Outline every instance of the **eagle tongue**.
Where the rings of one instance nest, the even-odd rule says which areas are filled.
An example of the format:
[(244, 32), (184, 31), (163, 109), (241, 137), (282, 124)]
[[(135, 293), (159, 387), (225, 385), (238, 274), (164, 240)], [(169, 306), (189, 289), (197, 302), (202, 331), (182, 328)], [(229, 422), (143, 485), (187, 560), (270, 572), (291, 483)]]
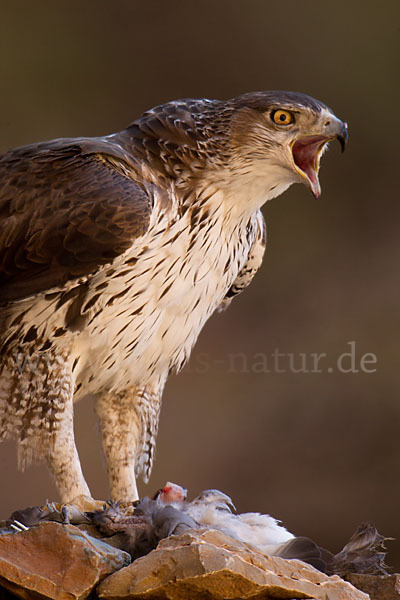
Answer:
[(323, 136), (309, 136), (298, 140), (294, 143), (292, 148), (293, 158), (296, 165), (306, 176), (310, 184), (311, 190), (315, 198), (320, 198), (321, 190), (318, 178), (318, 156), (323, 145), (327, 140), (327, 138)]

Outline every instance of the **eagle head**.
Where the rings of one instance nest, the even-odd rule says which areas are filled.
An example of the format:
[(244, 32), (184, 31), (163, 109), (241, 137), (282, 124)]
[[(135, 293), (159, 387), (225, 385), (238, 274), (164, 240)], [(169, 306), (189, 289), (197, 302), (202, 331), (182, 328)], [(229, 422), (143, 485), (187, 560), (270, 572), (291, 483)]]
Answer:
[(321, 192), (318, 176), (321, 155), (332, 139), (338, 139), (343, 150), (348, 139), (347, 125), (335, 116), (331, 109), (321, 102), (301, 93), (276, 91), (249, 92), (231, 100), (190, 99), (172, 101), (147, 111), (126, 130), (129, 139), (135, 141), (135, 154), (144, 156), (142, 164), (151, 165), (151, 176), (155, 179), (159, 175), (179, 188), (192, 188), (202, 182), (203, 188), (211, 184), (214, 188), (223, 189), (226, 197), (232, 197), (235, 203), (252, 210), (258, 208), (267, 200), (277, 196), (293, 183), (306, 183), (316, 198)]
[(337, 139), (344, 151), (348, 139), (347, 124), (336, 117), (330, 108), (321, 102), (301, 93), (277, 91), (248, 93), (231, 100), (233, 110), (230, 125), (229, 143), (231, 150), (231, 166), (236, 173), (258, 180), (261, 186), (271, 186), (264, 191), (271, 197), (276, 196), (293, 183), (305, 183), (317, 199), (321, 195), (321, 190), (318, 175), (321, 157), (331, 140)]

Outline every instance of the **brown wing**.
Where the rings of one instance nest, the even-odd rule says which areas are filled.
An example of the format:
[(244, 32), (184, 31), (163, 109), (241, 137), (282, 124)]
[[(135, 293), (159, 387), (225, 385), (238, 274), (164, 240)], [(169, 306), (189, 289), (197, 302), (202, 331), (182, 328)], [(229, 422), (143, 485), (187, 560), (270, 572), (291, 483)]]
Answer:
[(72, 279), (89, 275), (100, 266), (108, 263), (129, 248), (133, 240), (147, 232), (152, 205), (149, 196), (134, 180), (133, 162), (119, 146), (104, 138), (82, 138), (41, 143), (13, 150), (0, 157), (0, 302), (17, 299), (61, 285)]
[(357, 573), (375, 575), (387, 575), (387, 566), (385, 563), (386, 552), (385, 541), (393, 538), (386, 538), (378, 532), (375, 526), (371, 523), (363, 523), (353, 535), (349, 541), (339, 553), (332, 557), (328, 563), (327, 574), (336, 574), (343, 577), (351, 573)]

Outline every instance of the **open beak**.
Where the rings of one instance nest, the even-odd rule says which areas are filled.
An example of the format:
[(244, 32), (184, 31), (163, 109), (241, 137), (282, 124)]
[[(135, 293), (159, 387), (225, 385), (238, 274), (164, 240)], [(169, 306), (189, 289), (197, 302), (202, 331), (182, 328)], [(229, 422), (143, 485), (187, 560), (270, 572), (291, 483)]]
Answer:
[(296, 169), (307, 181), (310, 188), (315, 198), (319, 198), (321, 194), (321, 189), (318, 177), (320, 158), (328, 142), (333, 139), (337, 139), (341, 145), (342, 153), (346, 146), (348, 139), (347, 123), (344, 123), (337, 119), (335, 119), (325, 125), (324, 130), (324, 134), (318, 135), (312, 135), (300, 138), (294, 141), (292, 148), (293, 161)]

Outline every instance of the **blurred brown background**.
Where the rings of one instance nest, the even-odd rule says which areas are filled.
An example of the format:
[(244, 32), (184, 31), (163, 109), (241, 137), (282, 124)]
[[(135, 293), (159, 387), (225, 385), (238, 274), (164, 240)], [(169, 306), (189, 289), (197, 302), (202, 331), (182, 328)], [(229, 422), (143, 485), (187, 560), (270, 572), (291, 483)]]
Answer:
[[(251, 286), (225, 314), (214, 316), (203, 331), (188, 369), (169, 381), (164, 398), (156, 464), (149, 486), (141, 485), (141, 493), (153, 492), (168, 479), (186, 485), (192, 495), (205, 488), (218, 487), (231, 495), (240, 511), (259, 510), (281, 518), (291, 531), (310, 536), (332, 550), (338, 550), (361, 521), (372, 520), (383, 534), (400, 538), (399, 505), (399, 302), (400, 298), (398, 225), (400, 214), (398, 186), (399, 105), (398, 48), (400, 13), (398, 0), (384, 2), (312, 1), (274, 3), (263, 0), (175, 1), (50, 1), (2, 2), (0, 29), (0, 150), (47, 138), (109, 133), (124, 127), (148, 107), (179, 97), (225, 98), (258, 89), (286, 89), (307, 92), (333, 107), (337, 115), (349, 122), (351, 142), (343, 157), (336, 143), (324, 158), (321, 176), (323, 196), (316, 202), (304, 186), (295, 186), (264, 208), (270, 237), (265, 263)], [(17, 472), (14, 443), (0, 446), (2, 485), (0, 516), (4, 518), (14, 509), (57, 497), (45, 467), (36, 467), (23, 474)], [(95, 498), (108, 497), (105, 467), (100, 451), (92, 398), (76, 406), (76, 433), (84, 470)], [(287, 355), (279, 365), (288, 372), (251, 373), (255, 353), (269, 355), (275, 351), (294, 354), (299, 369), (299, 354), (327, 353), (322, 373), (290, 373)], [(338, 356), (349, 349), (348, 341), (355, 341), (357, 366), (364, 353), (376, 354), (376, 372), (340, 373), (334, 365)], [(230, 354), (243, 353), (250, 373), (230, 366)], [(390, 543), (389, 562), (400, 568), (400, 543)]]

